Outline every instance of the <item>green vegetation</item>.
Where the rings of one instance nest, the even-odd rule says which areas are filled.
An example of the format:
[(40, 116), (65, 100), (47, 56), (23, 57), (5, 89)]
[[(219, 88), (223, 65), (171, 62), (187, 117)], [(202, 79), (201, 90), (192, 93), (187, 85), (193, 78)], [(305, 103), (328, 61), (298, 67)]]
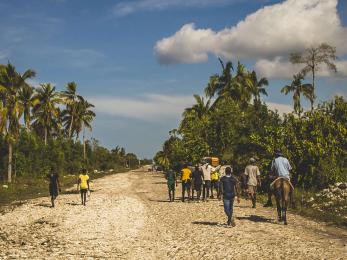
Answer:
[[(293, 166), (292, 177), (293, 183), (298, 187), (305, 189), (317, 190), (339, 181), (347, 181), (347, 103), (343, 97), (336, 97), (332, 100), (321, 103), (310, 111), (304, 112), (301, 105), (301, 98), (306, 97), (313, 104), (315, 98), (314, 89), (314, 75), (312, 84), (302, 83), (307, 73), (316, 73), (321, 63), (327, 64), (331, 70), (335, 70), (332, 61), (336, 59), (335, 49), (323, 43), (317, 48), (309, 49), (307, 54), (293, 54), (291, 60), (296, 63), (307, 63), (306, 67), (295, 76), (293, 82), (283, 88), (282, 93), (294, 92), (294, 112), (281, 116), (276, 112), (271, 111), (264, 102), (260, 100), (260, 95), (267, 95), (266, 88), (268, 81), (264, 78), (258, 79), (255, 71), (250, 71), (239, 62), (234, 70), (233, 63), (220, 61), (222, 69), (221, 73), (212, 75), (205, 89), (206, 98), (195, 95), (196, 104), (184, 111), (182, 120), (178, 128), (171, 131), (169, 139), (164, 143), (162, 151), (158, 152), (154, 159), (165, 168), (180, 168), (184, 162), (198, 163), (205, 156), (217, 156), (232, 163), (236, 173), (242, 173), (250, 157), (256, 157), (261, 170), (266, 177), (273, 155), (273, 149), (280, 148)], [(312, 51), (314, 57), (309, 58)]]
[[(35, 88), (29, 85), (28, 79), (35, 77), (36, 73), (29, 69), (21, 75), (11, 63), (0, 66), (0, 180), (11, 183), (14, 176), (18, 183), (20, 178), (26, 179), (35, 178), (41, 178), (55, 168), (61, 174), (76, 173), (83, 167), (93, 170), (105, 170), (138, 165), (138, 160), (135, 154), (126, 153), (124, 148), (118, 147), (110, 151), (100, 145), (96, 139), (85, 140), (85, 129), (92, 130), (92, 122), (96, 115), (92, 110), (94, 106), (77, 93), (77, 86), (75, 82), (67, 83), (65, 91), (60, 92), (50, 83), (41, 84)], [(79, 139), (82, 132), (82, 141)], [(7, 169), (7, 177), (5, 173)]]

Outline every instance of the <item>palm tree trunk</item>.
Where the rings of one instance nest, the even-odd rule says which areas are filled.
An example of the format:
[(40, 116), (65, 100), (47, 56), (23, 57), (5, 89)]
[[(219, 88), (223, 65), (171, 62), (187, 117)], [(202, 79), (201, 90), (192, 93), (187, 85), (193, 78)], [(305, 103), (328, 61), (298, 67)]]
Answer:
[(45, 128), (44, 135), (44, 139), (45, 147), (47, 144), (47, 137), (48, 135), (47, 128)]
[(12, 163), (13, 149), (13, 145), (11, 141), (9, 141), (9, 146), (8, 153), (9, 151), (8, 164), (8, 175), (7, 182), (10, 183), (12, 182)]
[(86, 149), (85, 134), (85, 128), (83, 123), (83, 154), (84, 162), (86, 162)]
[(30, 129), (30, 120), (27, 120), (26, 123), (26, 132), (29, 133)]
[(312, 96), (311, 107), (311, 111), (313, 111), (314, 107), (314, 101), (315, 97), (314, 99), (315, 93), (315, 66), (313, 62), (312, 73), (312, 81), (313, 91)]
[(71, 140), (72, 134), (72, 129), (74, 118), (74, 108), (72, 108), (71, 122), (69, 128), (69, 137)]

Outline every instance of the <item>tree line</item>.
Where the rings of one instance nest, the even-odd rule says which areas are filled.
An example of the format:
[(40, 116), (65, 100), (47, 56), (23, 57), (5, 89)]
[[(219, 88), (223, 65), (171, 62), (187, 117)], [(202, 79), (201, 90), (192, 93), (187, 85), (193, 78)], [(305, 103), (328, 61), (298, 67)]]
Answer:
[[(337, 58), (335, 48), (324, 43), (318, 46), (308, 49), (304, 52), (291, 54), (290, 59), (293, 64), (300, 64), (302, 68), (293, 78), (292, 82), (282, 88), (281, 93), (292, 94), (294, 112), (280, 116), (277, 111), (271, 111), (261, 97), (268, 94), (266, 90), (269, 83), (266, 78), (259, 78), (255, 71), (250, 71), (239, 61), (236, 66), (230, 61), (225, 64), (220, 58), (221, 72), (211, 76), (204, 90), (205, 96), (194, 95), (195, 103), (192, 107), (186, 108), (178, 128), (170, 131), (168, 139), (164, 142), (162, 150), (155, 155), (154, 160), (165, 168), (171, 168), (178, 171), (184, 163), (190, 162), (194, 164), (199, 163), (203, 156), (216, 156), (232, 164), (236, 173), (241, 173), (251, 157), (257, 158), (261, 171), (266, 174), (269, 170), (274, 148), (281, 149), (293, 166), (293, 184), (306, 188), (321, 188), (336, 181), (347, 181), (347, 103), (343, 97), (336, 96), (333, 100), (319, 103), (315, 106), (316, 74), (324, 63), (332, 72), (337, 72), (334, 62)], [(312, 105), (310, 110), (304, 111), (301, 103), (304, 97)], [(304, 82), (307, 76), (311, 76), (311, 82)]]
[[(36, 72), (30, 68), (23, 73), (18, 72), (13, 64), (9, 63), (5, 65), (0, 64), (0, 177), (5, 180), (5, 173), (7, 167), (7, 181), (11, 183), (13, 174), (21, 175), (39, 176), (48, 172), (53, 169), (62, 172), (74, 173), (82, 167), (104, 170), (114, 168), (119, 165), (125, 166), (131, 161), (137, 161), (136, 155), (126, 153), (124, 148), (117, 147), (111, 151), (101, 146), (97, 140), (85, 140), (85, 130), (92, 130), (92, 123), (96, 115), (93, 110), (94, 106), (77, 92), (77, 85), (74, 81), (67, 83), (64, 91), (57, 91), (55, 86), (50, 83), (43, 83), (36, 87), (31, 86), (28, 81), (36, 76)], [(82, 134), (82, 142), (79, 140)]]

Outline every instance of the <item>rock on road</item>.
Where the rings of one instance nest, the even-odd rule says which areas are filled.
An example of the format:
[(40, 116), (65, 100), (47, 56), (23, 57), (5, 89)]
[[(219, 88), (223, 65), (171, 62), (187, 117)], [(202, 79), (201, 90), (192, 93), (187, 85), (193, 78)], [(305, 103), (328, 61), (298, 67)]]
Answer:
[[(289, 226), (277, 225), (275, 210), (260, 207), (252, 209), (249, 201), (242, 200), (240, 205), (235, 205), (236, 227), (232, 228), (225, 226), (225, 218), (221, 202), (213, 199), (207, 203), (183, 203), (177, 200), (173, 203), (167, 202), (166, 182), (162, 174), (136, 171), (112, 175), (93, 181), (93, 192), (86, 207), (80, 205), (79, 194), (65, 194), (58, 197), (55, 208), (49, 208), (49, 197), (31, 200), (0, 216), (0, 259), (198, 259), (202, 258), (207, 259), (347, 259), (347, 231), (292, 214), (288, 216)], [(180, 194), (179, 187), (176, 195)]]

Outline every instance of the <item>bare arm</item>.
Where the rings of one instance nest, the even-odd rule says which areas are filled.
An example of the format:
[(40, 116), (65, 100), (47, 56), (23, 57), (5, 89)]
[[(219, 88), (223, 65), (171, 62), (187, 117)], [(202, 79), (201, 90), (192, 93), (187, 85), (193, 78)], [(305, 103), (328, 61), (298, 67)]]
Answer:
[(240, 182), (236, 179), (235, 189), (237, 202), (240, 203), (241, 190), (240, 186)]
[(59, 178), (58, 176), (57, 178), (56, 182), (57, 180), (57, 185), (59, 192), (61, 192), (61, 188)]
[(77, 185), (77, 190), (78, 192), (79, 188), (81, 182), (80, 178), (78, 178)]

